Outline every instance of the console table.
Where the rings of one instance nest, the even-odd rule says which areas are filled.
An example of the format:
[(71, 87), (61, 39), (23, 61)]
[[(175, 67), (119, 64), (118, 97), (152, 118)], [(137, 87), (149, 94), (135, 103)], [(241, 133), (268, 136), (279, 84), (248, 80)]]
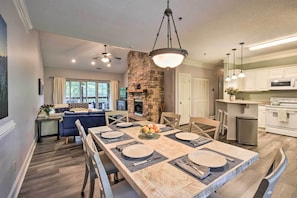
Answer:
[(57, 123), (57, 139), (58, 141), (60, 136), (59, 127), (59, 122), (61, 119), (61, 117), (59, 116), (49, 116), (48, 118), (42, 117), (38, 117), (36, 118), (37, 128), (38, 138), (37, 142), (41, 142), (41, 128), (42, 122), (51, 121), (56, 121)]

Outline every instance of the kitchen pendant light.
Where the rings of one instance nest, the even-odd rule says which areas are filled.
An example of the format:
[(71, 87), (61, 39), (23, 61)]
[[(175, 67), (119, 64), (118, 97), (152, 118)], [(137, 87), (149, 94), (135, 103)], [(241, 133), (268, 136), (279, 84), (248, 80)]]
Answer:
[[(182, 63), (184, 59), (188, 54), (187, 50), (181, 48), (181, 44), (180, 43), (179, 38), (175, 24), (172, 11), (169, 7), (169, 0), (167, 0), (167, 8), (165, 9), (163, 17), (155, 40), (152, 51), (149, 54), (152, 58), (155, 64), (160, 67), (165, 68), (170, 67), (168, 68), (173, 68), (178, 66)], [(167, 17), (167, 48), (155, 49), (157, 50), (154, 49), (161, 29), (163, 22), (165, 17)], [(171, 28), (170, 23), (170, 19), (172, 19), (173, 26), (174, 28), (179, 46), (179, 48), (172, 48)]]
[(224, 80), (227, 82), (231, 81), (231, 79), (229, 75), (229, 57), (230, 53), (225, 54), (227, 55), (227, 78)]
[(245, 73), (244, 75), (242, 68), (243, 64), (243, 48), (244, 42), (242, 42), (240, 43), (241, 47), (241, 70), (238, 76), (240, 78), (244, 78), (245, 77)]
[(236, 80), (237, 78), (237, 76), (235, 74), (235, 53), (236, 49), (232, 49), (233, 51), (233, 74), (231, 78), (231, 80)]

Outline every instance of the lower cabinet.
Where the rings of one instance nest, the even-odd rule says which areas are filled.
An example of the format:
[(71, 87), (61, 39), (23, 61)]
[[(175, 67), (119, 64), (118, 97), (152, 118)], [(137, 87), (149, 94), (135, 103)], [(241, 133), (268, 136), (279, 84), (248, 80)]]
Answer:
[(266, 110), (265, 106), (261, 105), (259, 105), (258, 108), (258, 127), (265, 128), (265, 108)]

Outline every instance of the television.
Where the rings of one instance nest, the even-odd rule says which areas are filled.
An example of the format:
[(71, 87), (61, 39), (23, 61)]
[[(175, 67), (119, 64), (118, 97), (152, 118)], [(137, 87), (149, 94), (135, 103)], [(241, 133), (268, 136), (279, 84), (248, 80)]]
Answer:
[(120, 90), (120, 99), (125, 100), (127, 99), (127, 87), (121, 87)]

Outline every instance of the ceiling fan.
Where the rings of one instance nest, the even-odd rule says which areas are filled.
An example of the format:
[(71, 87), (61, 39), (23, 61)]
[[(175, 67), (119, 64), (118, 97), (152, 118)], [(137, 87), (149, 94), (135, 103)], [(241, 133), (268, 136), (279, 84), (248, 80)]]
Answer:
[(102, 62), (107, 63), (111, 62), (111, 59), (115, 59), (120, 60), (122, 59), (120, 57), (116, 57), (112, 56), (112, 54), (107, 52), (107, 50), (106, 52), (107, 45), (104, 45), (105, 49), (105, 50), (102, 54), (101, 52), (101, 55), (94, 57), (92, 58), (96, 60), (99, 59), (101, 59)]

